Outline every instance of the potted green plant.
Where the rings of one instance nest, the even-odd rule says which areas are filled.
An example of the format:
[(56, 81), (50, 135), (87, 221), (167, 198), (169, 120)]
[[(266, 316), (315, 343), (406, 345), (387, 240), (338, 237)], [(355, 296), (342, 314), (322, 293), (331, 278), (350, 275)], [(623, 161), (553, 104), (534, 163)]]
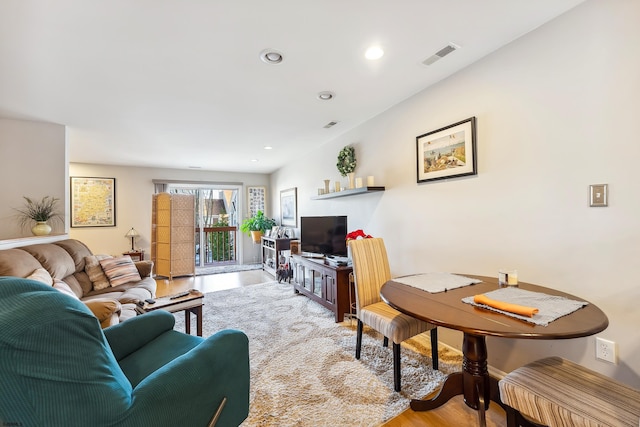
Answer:
[[(32, 226), (31, 230), (34, 235), (48, 235), (51, 231), (51, 226), (47, 223), (50, 221), (56, 221), (62, 223), (63, 217), (57, 210), (58, 199), (50, 196), (45, 196), (39, 201), (33, 200), (29, 197), (23, 196), (26, 202), (24, 207), (19, 209), (14, 209), (18, 212), (17, 217), (22, 229)], [(37, 224), (33, 225), (34, 221)]]
[(262, 236), (266, 230), (270, 230), (272, 227), (276, 225), (276, 221), (264, 215), (264, 214), (260, 209), (255, 215), (251, 217), (244, 220), (240, 226), (240, 230), (253, 238), (254, 242), (260, 242)]

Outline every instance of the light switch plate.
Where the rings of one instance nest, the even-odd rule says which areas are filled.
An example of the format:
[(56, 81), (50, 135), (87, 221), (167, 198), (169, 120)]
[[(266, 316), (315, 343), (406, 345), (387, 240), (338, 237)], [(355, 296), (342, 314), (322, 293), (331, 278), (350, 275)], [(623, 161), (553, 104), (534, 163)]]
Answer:
[(590, 207), (604, 207), (608, 206), (608, 184), (596, 184), (594, 185), (590, 185)]

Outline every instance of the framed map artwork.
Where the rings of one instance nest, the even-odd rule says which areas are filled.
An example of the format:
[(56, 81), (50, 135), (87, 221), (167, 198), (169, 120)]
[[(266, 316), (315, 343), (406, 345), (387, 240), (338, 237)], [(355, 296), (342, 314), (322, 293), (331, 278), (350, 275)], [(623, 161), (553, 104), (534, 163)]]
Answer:
[(116, 227), (115, 195), (115, 178), (85, 177), (71, 177), (70, 187), (71, 191), (71, 227)]
[(254, 216), (258, 211), (262, 211), (266, 215), (266, 187), (247, 187), (248, 203), (248, 217), (250, 218)]

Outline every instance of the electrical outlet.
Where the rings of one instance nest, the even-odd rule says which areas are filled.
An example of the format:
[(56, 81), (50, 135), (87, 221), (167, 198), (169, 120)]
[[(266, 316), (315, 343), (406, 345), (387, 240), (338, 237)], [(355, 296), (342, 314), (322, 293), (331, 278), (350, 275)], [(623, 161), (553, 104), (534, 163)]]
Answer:
[(602, 338), (596, 338), (596, 358), (601, 360), (616, 364), (617, 362), (616, 347), (616, 343)]

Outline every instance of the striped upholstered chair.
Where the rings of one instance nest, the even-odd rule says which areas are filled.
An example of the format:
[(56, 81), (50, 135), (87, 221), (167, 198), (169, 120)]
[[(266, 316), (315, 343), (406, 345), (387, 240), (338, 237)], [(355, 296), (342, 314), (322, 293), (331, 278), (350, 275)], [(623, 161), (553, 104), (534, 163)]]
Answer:
[(360, 358), (362, 340), (363, 324), (367, 325), (384, 336), (384, 345), (388, 346), (388, 340), (392, 339), (393, 347), (394, 388), (398, 393), (401, 389), (401, 342), (414, 336), (430, 330), (433, 369), (438, 369), (437, 326), (401, 313), (382, 301), (380, 295), (380, 289), (385, 282), (391, 279), (387, 254), (383, 239), (379, 238), (371, 238), (349, 241), (353, 265), (356, 293), (356, 314), (358, 319), (356, 349), (356, 359)]
[(639, 426), (640, 414), (640, 391), (611, 378), (568, 360), (558, 357), (548, 357), (530, 363), (514, 370), (498, 382), (501, 401), (506, 405), (507, 427), (532, 426), (544, 425), (552, 427), (561, 426), (600, 427), (598, 426), (633, 427)]

